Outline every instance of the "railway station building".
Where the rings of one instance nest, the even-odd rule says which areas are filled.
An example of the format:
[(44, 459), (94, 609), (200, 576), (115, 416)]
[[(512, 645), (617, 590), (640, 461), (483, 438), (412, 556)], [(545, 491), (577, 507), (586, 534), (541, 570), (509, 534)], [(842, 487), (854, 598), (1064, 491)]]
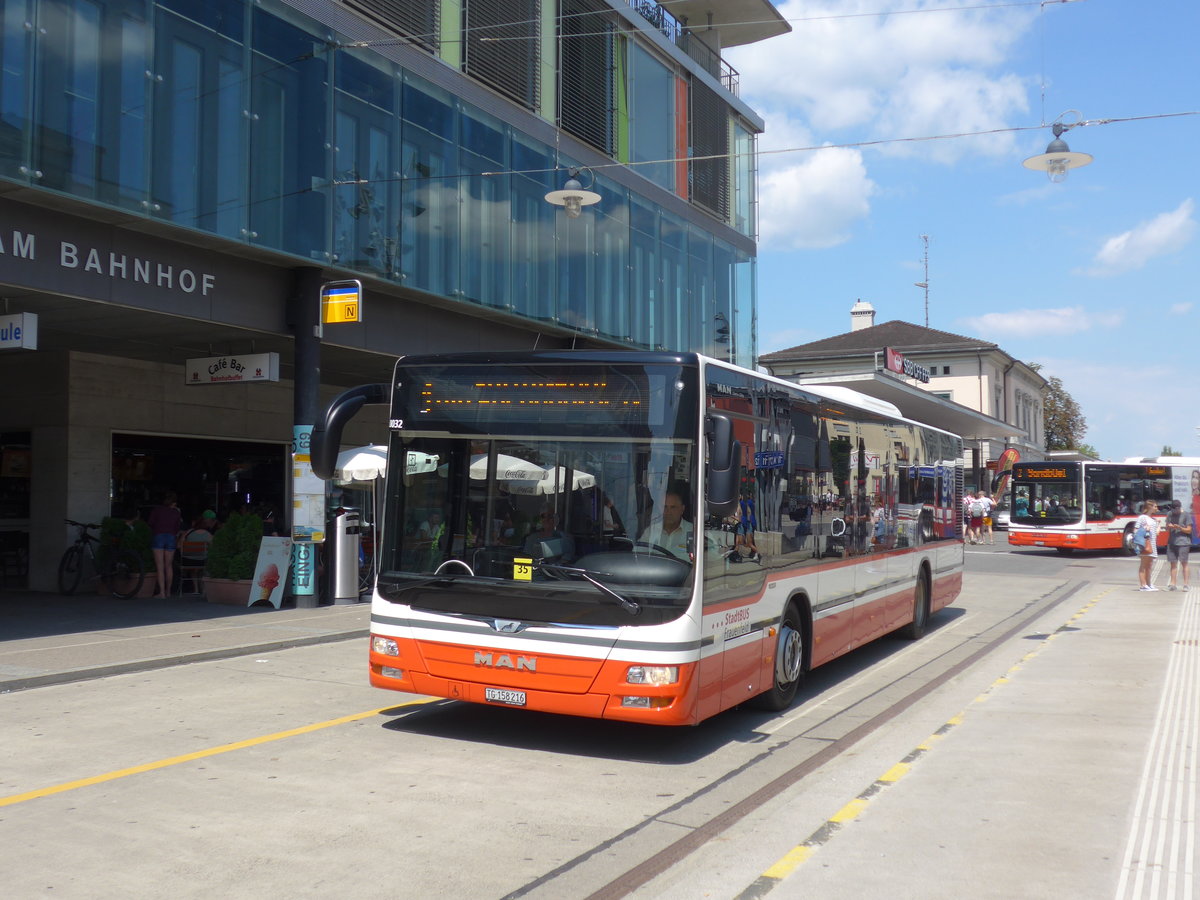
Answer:
[(758, 363), (772, 374), (802, 384), (840, 385), (892, 403), (907, 417), (962, 435), (967, 458), (966, 477), (967, 489), (988, 489), (1001, 452), (1012, 447), (1023, 461), (1036, 461), (1045, 458), (1044, 395), (1048, 383), (1038, 372), (1008, 354), (996, 343), (897, 320), (876, 324), (873, 305), (858, 300), (851, 309), (851, 330), (842, 334), (762, 355)]
[[(722, 58), (722, 48), (769, 39), (790, 28), (764, 0), (272, 0), (6, 0), (0, 10), (0, 551), (5, 586), (54, 590), (57, 561), (72, 535), (63, 519), (91, 520), (156, 503), (164, 490), (176, 491), (185, 517), (238, 502), (288, 515), (292, 447), (329, 397), (351, 385), (389, 380), (395, 357), (418, 352), (571, 347), (697, 350), (747, 365), (755, 364), (756, 140), (764, 122), (739, 96), (739, 75)], [(323, 284), (359, 280), (361, 320), (315, 327)], [(347, 438), (363, 444), (385, 438), (383, 411), (360, 416)]]

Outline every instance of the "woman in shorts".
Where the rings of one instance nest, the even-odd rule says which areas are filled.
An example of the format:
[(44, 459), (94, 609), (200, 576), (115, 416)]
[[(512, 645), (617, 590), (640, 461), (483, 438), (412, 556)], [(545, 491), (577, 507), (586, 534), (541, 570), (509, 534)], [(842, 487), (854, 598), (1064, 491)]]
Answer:
[(1189, 590), (1189, 577), (1188, 560), (1192, 539), (1193, 528), (1188, 516), (1183, 512), (1181, 501), (1177, 499), (1172, 501), (1166, 522), (1167, 532), (1167, 556), (1170, 568), (1170, 580), (1167, 590), (1172, 591), (1177, 590), (1177, 572), (1181, 567), (1183, 578), (1183, 590)]
[(1134, 526), (1135, 532), (1139, 529), (1145, 528), (1147, 537), (1140, 554), (1138, 575), (1141, 591), (1158, 591), (1150, 582), (1153, 563), (1157, 556), (1157, 543), (1158, 523), (1155, 517), (1157, 510), (1157, 504), (1152, 500), (1146, 500), (1141, 513), (1136, 520)]

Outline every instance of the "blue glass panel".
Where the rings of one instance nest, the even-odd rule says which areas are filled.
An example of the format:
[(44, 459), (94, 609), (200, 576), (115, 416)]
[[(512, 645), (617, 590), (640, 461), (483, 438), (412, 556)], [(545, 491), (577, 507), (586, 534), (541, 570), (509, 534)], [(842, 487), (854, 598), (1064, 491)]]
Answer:
[(401, 252), (402, 277), (408, 286), (446, 296), (459, 296), (458, 276), (459, 220), (457, 149), (453, 144), (439, 140), (418, 128), (405, 127), (402, 149)]
[(454, 139), (456, 117), (452, 99), (444, 93), (411, 77), (405, 82), (403, 90), (403, 117), (406, 121), (416, 125), (435, 136), (447, 140)]
[(399, 93), (395, 71), (387, 62), (377, 58), (362, 59), (343, 51), (336, 56), (336, 131), (334, 143), (333, 251), (337, 264), (389, 278), (399, 278), (399, 164), (397, 150), (400, 127), (395, 108)]
[(216, 115), (217, 145), (223, 149), (210, 163), (215, 171), (216, 216), (210, 227), (219, 234), (231, 237), (240, 237), (246, 221), (245, 183), (248, 166), (246, 155), (246, 120), (243, 114), (243, 91), (244, 81), (242, 64), (228, 59), (220, 59), (218, 63), (218, 84), (216, 100)]
[(338, 53), (336, 60), (336, 76), (335, 83), (338, 90), (346, 93), (369, 105), (391, 112), (395, 109), (396, 79), (393, 73), (365, 62), (348, 53)]
[(0, 107), (0, 172), (10, 175), (19, 175), (19, 168), (27, 163), (25, 144), (28, 136), (30, 91), (34, 82), (29, 70), (30, 60), (29, 46), (31, 34), (24, 24), (31, 19), (30, 0), (6, 0), (0, 12)]
[(562, 186), (558, 181), (560, 176), (565, 178), (565, 173), (555, 172), (557, 167), (550, 149), (541, 144), (535, 145), (519, 140), (514, 140), (511, 148), (512, 170), (521, 173), (523, 177), (543, 186), (543, 193)]
[(687, 229), (683, 221), (667, 213), (660, 213), (659, 269), (661, 280), (661, 311), (659, 344), (670, 350), (688, 349), (687, 324), (690, 318), (688, 310), (688, 285), (687, 274), (688, 262), (686, 249)]
[(460, 180), (460, 192), (464, 213), (461, 218), (461, 234), (460, 283), (464, 298), (498, 308), (508, 308), (510, 304), (510, 250), (511, 206), (508, 174), (484, 177), (478, 174), (496, 165), (490, 160), (462, 153), (459, 161), (465, 174)]
[(243, 0), (157, 0), (158, 5), (177, 13), (224, 36), (240, 42), (244, 37), (244, 15), (245, 5)]
[(252, 194), (250, 237), (258, 242), (311, 259), (326, 260), (333, 251), (327, 246), (329, 195), (323, 188), (331, 174), (326, 132), (327, 111), (330, 105), (327, 58), (313, 54), (314, 43), (322, 39), (296, 26), (256, 9), (252, 19), (253, 69), (251, 74), (253, 126), (251, 130)]
[(121, 24), (121, 54), (119, 62), (119, 95), (115, 98), (106, 95), (105, 100), (110, 109), (114, 100), (119, 108), (118, 141), (105, 147), (109, 168), (115, 164), (120, 195), (135, 203), (144, 199), (148, 188), (147, 153), (147, 124), (149, 89), (146, 73), (147, 68), (146, 51), (148, 37), (146, 23), (138, 19), (124, 18)]
[(598, 176), (591, 188), (601, 196), (599, 203), (588, 208), (595, 221), (594, 247), (595, 253), (595, 265), (592, 273), (594, 284), (593, 289), (596, 305), (596, 326), (599, 334), (618, 340), (625, 341), (631, 338), (630, 280), (629, 267), (629, 201), (627, 192), (622, 186)]
[[(675, 78), (670, 70), (637, 45), (631, 45), (629, 83), (637, 88), (629, 90), (629, 149), (631, 162), (670, 160), (675, 156)], [(664, 188), (673, 191), (675, 187), (675, 168), (672, 162), (655, 162), (632, 167), (634, 171)]]
[[(483, 114), (473, 110), (464, 109), (460, 118), (461, 128), (461, 145), (466, 152), (501, 165), (505, 158), (506, 139), (502, 125), (497, 121), (485, 118)], [(480, 170), (494, 167), (483, 166)]]
[(191, 224), (196, 220), (198, 212), (198, 173), (200, 128), (201, 52), (194, 46), (178, 39), (171, 50), (172, 66), (168, 74), (170, 80), (172, 104), (164, 109), (164, 115), (169, 118), (171, 141), (170, 153), (172, 164), (164, 197), (167, 217), (180, 224)]

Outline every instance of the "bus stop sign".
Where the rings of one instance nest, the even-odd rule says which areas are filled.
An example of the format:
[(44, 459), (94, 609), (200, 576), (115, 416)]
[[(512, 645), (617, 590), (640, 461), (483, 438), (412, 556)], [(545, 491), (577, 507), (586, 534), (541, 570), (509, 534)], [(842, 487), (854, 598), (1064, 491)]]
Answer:
[(321, 324), (333, 324), (361, 321), (362, 284), (357, 279), (324, 283), (321, 290)]

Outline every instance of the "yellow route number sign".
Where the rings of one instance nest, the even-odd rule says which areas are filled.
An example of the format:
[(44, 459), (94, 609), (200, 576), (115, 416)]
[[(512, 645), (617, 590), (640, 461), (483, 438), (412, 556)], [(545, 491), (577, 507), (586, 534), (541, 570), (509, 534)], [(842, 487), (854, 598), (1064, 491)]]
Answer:
[(513, 579), (520, 581), (532, 581), (533, 562), (532, 558), (515, 558), (513, 562)]
[(322, 324), (336, 324), (361, 321), (362, 293), (361, 281), (356, 280), (328, 282), (322, 286), (321, 297)]

